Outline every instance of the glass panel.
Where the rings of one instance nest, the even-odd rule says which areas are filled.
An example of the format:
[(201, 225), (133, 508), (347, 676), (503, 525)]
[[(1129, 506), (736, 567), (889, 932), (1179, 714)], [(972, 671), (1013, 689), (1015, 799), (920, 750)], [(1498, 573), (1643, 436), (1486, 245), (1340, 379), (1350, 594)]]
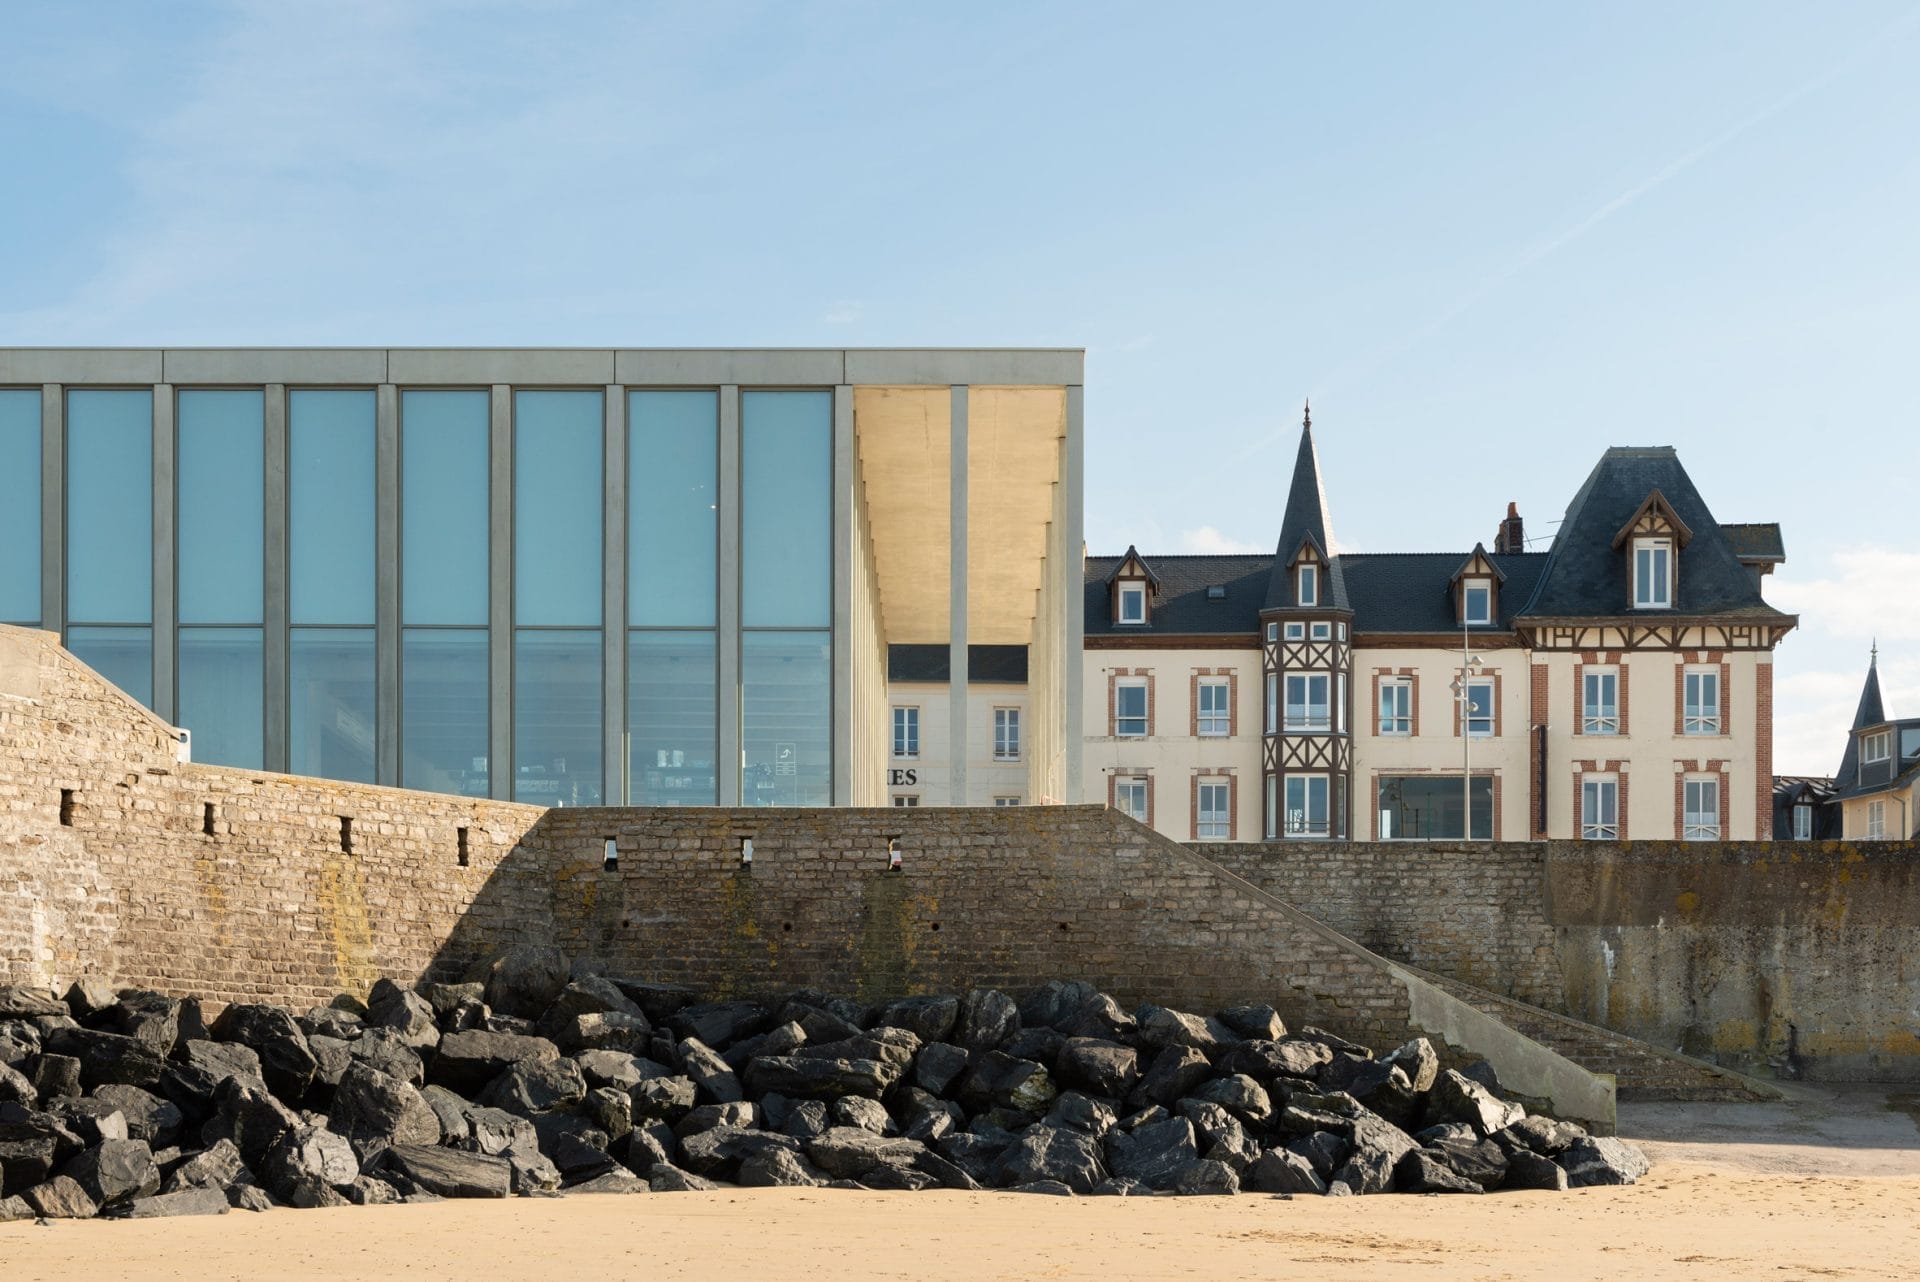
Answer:
[(376, 780), (375, 724), (375, 636), (372, 629), (295, 629), (291, 631), (289, 649), (289, 771), (295, 774), (370, 783)]
[(1491, 736), (1494, 730), (1494, 687), (1491, 681), (1470, 681), (1467, 688), (1467, 729), (1469, 734), (1476, 736)]
[(633, 625), (711, 627), (716, 623), (717, 549), (718, 395), (712, 391), (630, 392), (628, 422), (628, 621)]
[(35, 624), (41, 619), (41, 485), (42, 449), (40, 392), (31, 390), (0, 390), (0, 622)]
[(256, 628), (181, 628), (178, 635), (179, 724), (192, 732), (192, 757), (195, 762), (259, 769), (263, 758), (263, 678), (262, 631)]
[(480, 630), (404, 629), (402, 633), (401, 703), (402, 725), (401, 783), (407, 787), (479, 797), (489, 795), (489, 634)]
[(832, 594), (831, 547), (832, 394), (827, 392), (748, 392), (741, 395), (742, 509), (742, 617), (744, 626), (830, 627)]
[[(409, 391), (402, 393), (402, 618), (409, 624), (485, 624), (488, 618), (489, 532), (489, 393), (482, 391)], [(485, 754), (484, 732), (478, 753)]]
[[(67, 617), (84, 622), (151, 623), (152, 612), (152, 397), (150, 391), (72, 391), (67, 394)], [(151, 697), (151, 677), (141, 687)]]
[(177, 393), (177, 486), (178, 606), (180, 623), (259, 623), (263, 619), (264, 501), (263, 392), (250, 390), (186, 390)]
[(628, 756), (630, 804), (638, 805), (709, 805), (717, 803), (717, 648), (713, 632), (630, 632), (628, 640)]
[(515, 393), (515, 621), (522, 625), (598, 626), (602, 622), (603, 393), (591, 391), (524, 391)]
[[(375, 535), (375, 395), (369, 390), (296, 390), (288, 393), (289, 467), (289, 611), (293, 624), (370, 624), (374, 623)], [(358, 777), (295, 769), (295, 773), (316, 773), (338, 778)]]
[(67, 631), (66, 648), (110, 683), (146, 705), (152, 704), (153, 662), (151, 629), (146, 627), (73, 627)]
[(516, 633), (514, 645), (514, 800), (551, 805), (578, 806), (602, 804), (602, 693), (601, 640), (599, 632), (524, 630)]
[[(1445, 776), (1412, 776), (1408, 777), (1383, 777), (1378, 781), (1382, 836), (1396, 838), (1460, 839), (1462, 835), (1462, 781)], [(1470, 785), (1473, 813), (1473, 839), (1489, 839), (1492, 832), (1492, 779), (1487, 776), (1474, 776)]]
[(756, 632), (742, 635), (743, 805), (825, 805), (831, 802), (831, 717), (830, 634), (825, 632)]

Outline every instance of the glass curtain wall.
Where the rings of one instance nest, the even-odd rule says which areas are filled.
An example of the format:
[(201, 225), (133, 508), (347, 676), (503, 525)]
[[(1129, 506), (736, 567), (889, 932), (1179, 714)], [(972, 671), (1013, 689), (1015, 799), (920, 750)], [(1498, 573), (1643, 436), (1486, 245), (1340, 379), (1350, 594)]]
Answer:
[(375, 522), (375, 394), (370, 390), (295, 390), (288, 392), (288, 768), (291, 773), (370, 783), (376, 781)]
[(480, 390), (404, 391), (401, 396), (401, 785), (484, 798), (489, 794), (489, 611), (490, 393)]
[(0, 622), (37, 626), (41, 616), (41, 476), (42, 444), (40, 391), (29, 389), (0, 389)]
[(631, 392), (628, 397), (627, 662), (626, 781), (630, 805), (712, 805), (718, 800), (717, 747), (718, 394), (708, 391)]
[(66, 550), (67, 648), (106, 679), (149, 706), (153, 700), (152, 597), (153, 400), (151, 390), (74, 390), (66, 393)]
[(192, 732), (195, 761), (248, 768), (263, 767), (264, 693), (263, 629), (264, 569), (264, 393), (259, 390), (182, 390), (177, 393), (176, 491), (178, 646), (178, 723)]
[(827, 805), (831, 800), (832, 429), (833, 398), (827, 391), (771, 391), (741, 393), (741, 609), (742, 803), (748, 805)]
[(602, 740), (602, 615), (604, 420), (602, 391), (526, 391), (514, 392), (514, 567), (513, 799), (549, 805), (600, 805), (603, 797)]

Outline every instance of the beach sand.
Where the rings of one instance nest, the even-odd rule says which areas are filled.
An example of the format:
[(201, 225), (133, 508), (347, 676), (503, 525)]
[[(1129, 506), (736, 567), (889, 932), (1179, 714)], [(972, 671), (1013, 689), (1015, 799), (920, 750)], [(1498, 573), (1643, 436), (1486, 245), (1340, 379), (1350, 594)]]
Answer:
[(704, 1279), (996, 1279), (1374, 1278), (1413, 1271), (1429, 1279), (1909, 1279), (1920, 1275), (1920, 1132), (1896, 1095), (1806, 1091), (1791, 1105), (1661, 1105), (1622, 1109), (1622, 1133), (1644, 1145), (1657, 1166), (1639, 1186), (1545, 1193), (1345, 1199), (1211, 1198), (1072, 1199), (1005, 1194), (734, 1190), (706, 1194), (599, 1196), (244, 1214), (158, 1221), (0, 1224), (0, 1276), (11, 1282), (132, 1279)]

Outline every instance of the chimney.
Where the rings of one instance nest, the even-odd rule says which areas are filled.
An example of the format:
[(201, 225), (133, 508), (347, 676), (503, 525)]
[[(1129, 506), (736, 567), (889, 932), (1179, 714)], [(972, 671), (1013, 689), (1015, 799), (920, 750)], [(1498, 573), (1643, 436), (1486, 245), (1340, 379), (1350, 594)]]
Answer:
[(1509, 502), (1506, 517), (1500, 524), (1496, 537), (1494, 549), (1495, 554), (1517, 554), (1525, 551), (1524, 529), (1523, 522), (1517, 511), (1517, 503)]

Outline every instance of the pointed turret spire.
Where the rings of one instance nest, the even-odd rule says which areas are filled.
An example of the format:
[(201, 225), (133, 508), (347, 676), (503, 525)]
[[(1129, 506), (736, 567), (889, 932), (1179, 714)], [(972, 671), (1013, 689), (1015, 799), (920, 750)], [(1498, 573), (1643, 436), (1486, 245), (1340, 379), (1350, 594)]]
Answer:
[(1266, 609), (1297, 605), (1291, 570), (1304, 546), (1311, 545), (1319, 559), (1326, 564), (1326, 594), (1317, 604), (1346, 608), (1343, 577), (1333, 560), (1334, 552), (1330, 523), (1312, 432), (1309, 402), (1304, 408), (1302, 430), (1265, 603)]
[(1851, 784), (1857, 777), (1859, 730), (1887, 721), (1877, 669), (1877, 638), (1870, 651), (1870, 664), (1836, 777), (1844, 787)]

